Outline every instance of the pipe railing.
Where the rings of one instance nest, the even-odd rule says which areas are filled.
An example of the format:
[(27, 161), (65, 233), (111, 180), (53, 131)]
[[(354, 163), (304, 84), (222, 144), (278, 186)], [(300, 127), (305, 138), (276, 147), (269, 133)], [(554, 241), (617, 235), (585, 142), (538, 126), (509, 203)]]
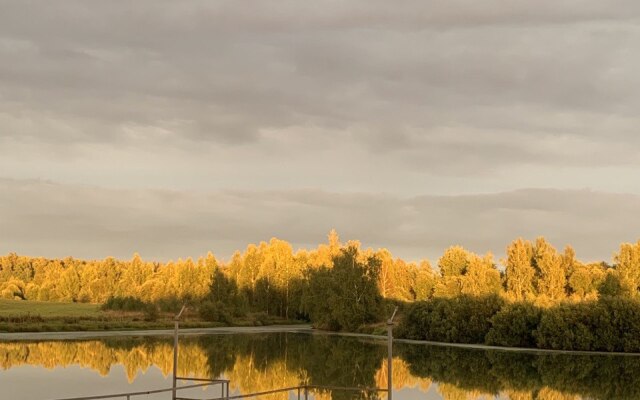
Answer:
[(388, 352), (387, 373), (388, 377), (387, 382), (388, 386), (387, 388), (388, 396), (388, 400), (392, 400), (392, 375), (393, 353), (393, 321), (395, 317), (398, 310), (398, 306), (396, 306), (391, 316), (387, 321), (387, 332)]
[[(287, 392), (297, 390), (297, 394), (298, 400), (302, 400), (300, 391), (304, 390), (304, 400), (308, 400), (308, 393), (310, 389), (323, 390), (335, 390), (369, 392), (387, 392), (388, 400), (392, 400), (392, 371), (393, 321), (399, 308), (396, 306), (391, 316), (387, 321), (388, 361), (387, 371), (388, 377), (387, 381), (388, 385), (386, 389), (379, 388), (359, 387), (350, 387), (306, 385), (275, 389), (267, 391), (230, 396), (229, 389), (229, 380), (221, 379), (213, 379), (189, 377), (177, 377), (178, 361), (178, 347), (179, 325), (180, 319), (186, 308), (186, 304), (175, 317), (173, 362), (173, 374), (172, 378), (173, 384), (171, 388), (154, 390), (103, 395), (57, 399), (55, 400), (95, 400), (121, 398), (131, 399), (131, 397), (161, 393), (166, 392), (172, 392), (172, 400), (231, 400), (248, 398), (277, 393)], [(215, 385), (216, 384), (221, 384), (221, 397), (205, 399), (198, 399), (176, 396), (179, 390)], [(177, 386), (178, 380), (185, 381), (204, 382), (190, 385)]]
[(387, 392), (389, 389), (364, 387), (348, 387), (332, 386), (310, 385), (303, 385), (301, 386), (296, 386), (276, 389), (252, 393), (229, 396), (202, 399), (183, 397), (177, 397), (176, 400), (231, 400), (249, 398), (271, 394), (294, 391), (297, 390), (298, 400), (302, 400), (301, 391), (304, 390), (304, 400), (308, 400), (308, 392), (313, 389), (320, 390), (349, 391), (372, 392)]
[(178, 357), (178, 347), (179, 325), (180, 319), (182, 315), (186, 308), (186, 305), (183, 305), (180, 311), (174, 318), (174, 337), (173, 360), (173, 370), (172, 383), (173, 381), (172, 390), (172, 399), (175, 400), (177, 395), (177, 379)]
[(144, 391), (131, 392), (101, 395), (86, 396), (69, 398), (61, 398), (55, 400), (88, 400), (111, 399), (116, 399), (118, 398), (130, 400), (132, 397), (155, 394), (159, 393), (172, 392), (175, 390), (181, 390), (202, 387), (218, 384), (228, 385), (228, 380), (213, 380), (197, 379), (199, 380), (208, 382), (189, 385), (180, 386), (176, 388), (173, 387), (169, 388), (159, 389)]

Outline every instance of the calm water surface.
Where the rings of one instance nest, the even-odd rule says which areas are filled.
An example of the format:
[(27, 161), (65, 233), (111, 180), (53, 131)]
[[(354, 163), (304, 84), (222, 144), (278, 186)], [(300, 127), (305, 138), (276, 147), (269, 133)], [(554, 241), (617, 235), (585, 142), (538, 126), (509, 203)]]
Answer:
[[(434, 346), (401, 344), (395, 343), (394, 350), (392, 383), (394, 400), (431, 399), (545, 399), (552, 400), (585, 399), (640, 399), (640, 357), (520, 353), (503, 351), (471, 350)], [(264, 334), (215, 335), (181, 338), (180, 346), (179, 374), (183, 376), (223, 378), (231, 380), (231, 394), (249, 393), (304, 384), (325, 386), (387, 388), (386, 343), (347, 337), (284, 333)], [(84, 341), (0, 342), (0, 399), (25, 400), (40, 400), (156, 389), (171, 386), (172, 354), (172, 339), (146, 338), (120, 338)], [(339, 390), (325, 390), (311, 393), (310, 398), (318, 400), (363, 398), (372, 399), (387, 397), (385, 392), (350, 392)], [(181, 396), (201, 399), (219, 397), (219, 388), (198, 389), (179, 392)], [(264, 400), (297, 399), (297, 392), (261, 396)], [(169, 399), (170, 393), (160, 395), (135, 397), (144, 400)]]

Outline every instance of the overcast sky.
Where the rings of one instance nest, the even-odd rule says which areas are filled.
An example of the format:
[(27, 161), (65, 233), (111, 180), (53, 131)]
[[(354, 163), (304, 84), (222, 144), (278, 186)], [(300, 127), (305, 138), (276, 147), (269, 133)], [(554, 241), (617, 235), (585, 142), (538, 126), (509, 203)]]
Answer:
[(136, 250), (145, 258), (163, 260), (202, 255), (211, 250), (223, 258), (251, 243), (277, 236), (299, 247), (315, 246), (335, 227), (344, 239), (360, 239), (365, 247), (386, 247), (401, 258), (436, 260), (447, 246), (455, 244), (501, 256), (507, 243), (517, 237), (547, 236), (559, 248), (571, 242), (583, 260), (610, 260), (619, 243), (640, 239), (640, 4), (636, 1), (322, 1), (52, 1), (0, 0), (0, 253), (15, 251), (33, 256), (128, 257)]

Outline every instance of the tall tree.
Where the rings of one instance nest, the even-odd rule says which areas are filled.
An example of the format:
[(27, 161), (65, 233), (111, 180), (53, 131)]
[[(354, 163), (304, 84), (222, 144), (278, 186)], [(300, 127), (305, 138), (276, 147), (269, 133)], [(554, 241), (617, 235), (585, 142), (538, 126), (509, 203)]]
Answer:
[(533, 281), (535, 275), (535, 271), (532, 265), (533, 251), (533, 247), (529, 241), (519, 238), (508, 245), (506, 251), (507, 255), (505, 275), (505, 284), (507, 293), (513, 300), (525, 300), (529, 298), (533, 298), (535, 294), (534, 290)]
[(438, 279), (434, 292), (434, 296), (439, 297), (454, 297), (459, 296), (462, 292), (463, 280), (463, 276), (467, 271), (470, 255), (462, 246), (452, 246), (445, 250), (443, 256), (439, 259), (438, 264), (440, 272), (440, 279)]
[(628, 297), (635, 298), (639, 296), (638, 291), (640, 287), (640, 239), (636, 244), (629, 243), (625, 243), (620, 246), (619, 253), (615, 255), (615, 267), (621, 286), (622, 294)]
[(308, 271), (309, 286), (306, 294), (305, 305), (313, 323), (318, 326), (335, 330), (352, 330), (364, 324), (380, 321), (382, 317), (382, 298), (379, 293), (377, 283), (381, 262), (374, 257), (369, 258), (364, 262), (359, 261), (358, 248), (352, 246), (342, 250), (340, 255), (334, 258), (332, 269), (324, 267)]
[(448, 276), (459, 276), (465, 273), (469, 263), (469, 254), (463, 247), (458, 245), (459, 246), (453, 246), (446, 249), (443, 255), (438, 262), (438, 266), (443, 277)]
[(413, 291), (416, 301), (421, 301), (432, 299), (437, 281), (436, 274), (428, 260), (422, 260), (418, 266)]
[(469, 261), (462, 283), (462, 294), (466, 294), (474, 296), (480, 296), (492, 294), (499, 294), (501, 290), (501, 279), (499, 271), (496, 269), (492, 253), (487, 253), (484, 257), (480, 257), (474, 253), (469, 256)]
[(603, 283), (606, 277), (606, 271), (600, 263), (593, 263), (591, 264), (574, 266), (573, 271), (569, 279), (568, 285), (571, 290), (572, 296), (576, 300), (595, 299), (598, 297), (598, 290)]
[(533, 261), (535, 272), (534, 285), (537, 290), (538, 294), (552, 300), (558, 300), (563, 299), (566, 295), (566, 274), (563, 268), (563, 260), (554, 247), (543, 237), (536, 238)]

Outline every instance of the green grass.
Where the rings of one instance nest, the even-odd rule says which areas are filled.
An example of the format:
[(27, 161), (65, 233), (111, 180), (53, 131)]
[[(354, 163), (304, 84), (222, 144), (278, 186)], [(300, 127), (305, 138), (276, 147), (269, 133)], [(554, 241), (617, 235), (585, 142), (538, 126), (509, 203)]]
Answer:
[[(174, 327), (173, 314), (161, 313), (155, 320), (146, 320), (143, 312), (101, 311), (100, 305), (79, 303), (64, 303), (9, 300), (0, 299), (0, 332), (38, 332), (71, 331), (135, 330), (158, 329), (166, 329)], [(202, 321), (194, 312), (187, 312), (181, 324), (182, 328), (199, 328), (224, 326), (224, 324), (217, 322)], [(282, 319), (269, 318), (267, 321), (259, 317), (260, 323), (253, 316), (233, 320), (231, 326), (246, 326), (291, 323)]]
[(0, 299), (0, 317), (6, 317), (24, 315), (38, 315), (44, 318), (53, 317), (101, 317), (100, 305), (80, 303), (66, 303), (44, 302), (31, 301), (9, 300)]

